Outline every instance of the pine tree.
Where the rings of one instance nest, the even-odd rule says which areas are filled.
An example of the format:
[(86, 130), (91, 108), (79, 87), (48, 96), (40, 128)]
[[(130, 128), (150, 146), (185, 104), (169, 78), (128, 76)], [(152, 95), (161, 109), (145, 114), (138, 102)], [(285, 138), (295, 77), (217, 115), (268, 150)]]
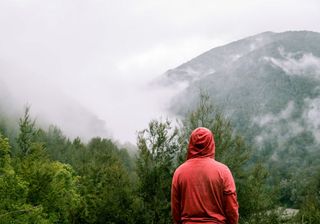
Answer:
[(139, 195), (142, 199), (143, 205), (145, 223), (171, 223), (170, 204), (170, 197), (171, 181), (176, 162), (175, 164), (176, 155), (180, 147), (178, 132), (178, 130), (172, 127), (169, 121), (162, 122), (162, 121), (153, 120), (149, 123), (149, 127), (138, 134), (138, 154), (137, 163), (138, 187)]
[[(80, 159), (78, 169), (81, 174), (80, 183), (80, 189), (83, 196), (82, 203), (77, 215), (78, 216), (77, 223), (133, 223), (132, 190), (130, 179), (122, 161), (121, 161), (118, 147), (110, 140), (97, 137), (92, 139), (91, 139), (87, 146), (83, 146), (81, 153), (85, 153), (86, 159), (84, 160)], [(79, 148), (79, 142), (77, 141), (73, 143)]]
[(320, 170), (318, 167), (318, 169), (315, 173), (314, 177), (309, 182), (304, 190), (304, 195), (300, 208), (300, 210), (297, 216), (297, 221), (298, 221), (304, 224), (314, 224), (319, 223), (320, 217)]
[(24, 115), (19, 121), (19, 128), (20, 132), (18, 138), (17, 137), (17, 141), (19, 148), (19, 153), (23, 156), (28, 154), (30, 150), (36, 134), (35, 123), (35, 121), (32, 121), (30, 117), (30, 107), (26, 107), (24, 114)]

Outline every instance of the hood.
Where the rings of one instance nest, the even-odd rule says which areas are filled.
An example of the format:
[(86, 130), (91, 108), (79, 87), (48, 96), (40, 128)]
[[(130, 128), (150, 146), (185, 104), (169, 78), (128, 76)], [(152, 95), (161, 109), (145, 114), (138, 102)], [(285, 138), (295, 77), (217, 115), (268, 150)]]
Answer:
[(189, 159), (201, 157), (207, 157), (214, 158), (215, 152), (215, 147), (214, 138), (212, 132), (208, 129), (203, 127), (199, 127), (194, 130), (191, 134), (188, 147), (187, 159)]

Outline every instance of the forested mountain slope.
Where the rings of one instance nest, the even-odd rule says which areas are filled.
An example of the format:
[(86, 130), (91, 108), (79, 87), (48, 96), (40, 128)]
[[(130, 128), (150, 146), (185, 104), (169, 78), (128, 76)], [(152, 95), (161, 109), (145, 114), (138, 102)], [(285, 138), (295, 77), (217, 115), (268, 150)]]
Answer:
[[(162, 84), (167, 85), (183, 82), (188, 86), (171, 102), (171, 110), (178, 114), (182, 115), (196, 104), (199, 91), (204, 91), (208, 93), (216, 106), (220, 108), (231, 120), (236, 129), (242, 133), (250, 144), (258, 149), (255, 153), (256, 159), (263, 160), (270, 168), (272, 174), (282, 182), (285, 191), (291, 192), (286, 187), (295, 185), (292, 181), (296, 178), (303, 179), (314, 175), (320, 163), (320, 33), (305, 31), (294, 31), (281, 33), (266, 32), (231, 43), (208, 51), (174, 69), (169, 70), (163, 77)], [(295, 196), (288, 192), (288, 198), (282, 198), (290, 204)]]

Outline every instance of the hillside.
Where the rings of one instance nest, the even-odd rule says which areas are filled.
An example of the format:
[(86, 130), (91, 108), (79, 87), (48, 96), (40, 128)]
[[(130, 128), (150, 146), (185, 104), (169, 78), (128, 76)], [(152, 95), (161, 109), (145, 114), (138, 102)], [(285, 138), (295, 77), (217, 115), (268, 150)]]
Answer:
[[(188, 83), (188, 87), (177, 97), (173, 100), (172, 109), (179, 114), (187, 107), (193, 104), (198, 95), (200, 88), (208, 92), (216, 104), (223, 108), (236, 124), (242, 121), (248, 126), (260, 127), (264, 129), (281, 120), (287, 121), (287, 125), (295, 128), (295, 134), (299, 133), (303, 127), (312, 131), (314, 139), (319, 140), (319, 120), (317, 116), (320, 112), (319, 104), (320, 88), (320, 33), (304, 32), (287, 32), (279, 34), (268, 32), (234, 42), (225, 46), (215, 48), (166, 73), (166, 84), (183, 81)], [(261, 140), (257, 134), (257, 142)]]
[(213, 100), (215, 105), (223, 110), (231, 120), (236, 129), (244, 135), (249, 143), (254, 146), (257, 159), (264, 160), (272, 175), (282, 181), (292, 181), (299, 176), (305, 178), (312, 176), (320, 163), (320, 54), (320, 33), (306, 31), (289, 32), (279, 33), (266, 32), (231, 43), (208, 51), (174, 69), (170, 70), (163, 76), (162, 85), (171, 85), (175, 83), (184, 82), (188, 86), (171, 102), (171, 110), (177, 114), (182, 115), (197, 102), (200, 89), (206, 91)]

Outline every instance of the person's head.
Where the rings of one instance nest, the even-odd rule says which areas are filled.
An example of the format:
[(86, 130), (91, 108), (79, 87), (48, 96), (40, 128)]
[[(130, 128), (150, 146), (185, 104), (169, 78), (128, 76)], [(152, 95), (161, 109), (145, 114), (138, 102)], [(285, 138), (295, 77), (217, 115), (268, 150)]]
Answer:
[(214, 158), (215, 152), (215, 146), (214, 137), (212, 133), (209, 129), (202, 127), (197, 127), (191, 134), (189, 142), (187, 158), (188, 159), (196, 158), (201, 157), (207, 157)]

